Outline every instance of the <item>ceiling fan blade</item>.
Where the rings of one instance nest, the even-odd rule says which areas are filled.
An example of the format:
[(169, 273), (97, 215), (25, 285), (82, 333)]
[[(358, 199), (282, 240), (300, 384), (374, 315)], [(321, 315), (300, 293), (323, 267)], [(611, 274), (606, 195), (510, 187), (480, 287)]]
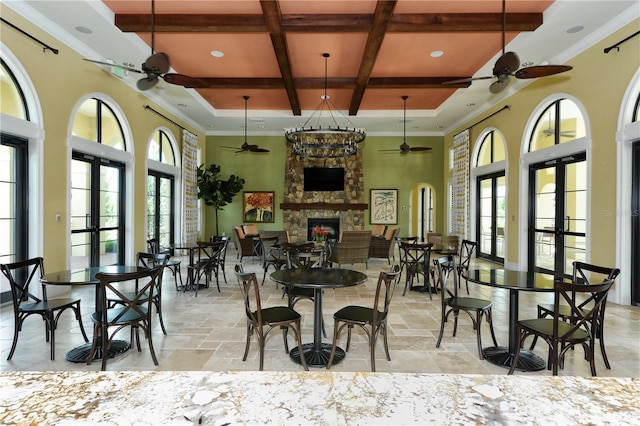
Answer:
[(148, 57), (146, 61), (142, 65), (143, 71), (148, 72), (152, 72), (156, 74), (163, 74), (169, 71), (170, 67), (170, 60), (168, 55), (162, 52), (158, 52)]
[(489, 89), (492, 94), (496, 94), (499, 93), (505, 89), (508, 85), (510, 81), (510, 80), (509, 76), (505, 76), (507, 77), (500, 78), (491, 84)]
[(251, 153), (252, 152), (260, 153), (271, 152), (267, 149), (256, 147), (252, 147), (248, 149)]
[(521, 79), (526, 79), (543, 77), (561, 73), (571, 70), (574, 67), (566, 65), (540, 65), (536, 66), (532, 66), (523, 68), (515, 72), (516, 78)]
[(103, 61), (94, 60), (83, 58), (83, 60), (94, 63), (107, 66), (120, 68), (127, 71), (130, 71), (138, 73), (143, 73), (142, 71), (134, 68), (122, 65), (115, 63), (111, 63)]
[(148, 90), (152, 88), (157, 85), (158, 81), (158, 76), (155, 74), (149, 74), (145, 77), (137, 81), (136, 85), (139, 90), (144, 91)]
[(183, 86), (187, 88), (199, 88), (207, 86), (200, 79), (181, 74), (173, 73), (167, 73), (161, 77), (168, 83)]
[(401, 152), (401, 150), (397, 149), (381, 149), (383, 150), (379, 150), (379, 152)]
[(232, 149), (236, 150), (243, 149), (240, 147), (224, 146), (223, 146), (219, 146), (222, 148)]
[(430, 151), (433, 149), (429, 147), (412, 147), (411, 146), (410, 151), (415, 152), (426, 151)]
[(520, 64), (520, 60), (518, 56), (515, 52), (506, 52), (497, 60), (493, 70), (494, 77), (499, 75), (504, 74), (507, 70), (509, 74), (514, 72), (519, 69)]

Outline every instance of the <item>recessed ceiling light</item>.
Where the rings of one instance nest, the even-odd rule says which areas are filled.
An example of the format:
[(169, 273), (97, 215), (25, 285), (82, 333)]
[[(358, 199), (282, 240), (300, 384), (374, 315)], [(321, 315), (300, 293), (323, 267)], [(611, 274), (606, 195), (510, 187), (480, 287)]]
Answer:
[(436, 58), (440, 57), (444, 55), (444, 52), (440, 50), (434, 50), (436, 51), (432, 51), (430, 54), (431, 57)]
[(224, 56), (224, 53), (221, 51), (215, 50), (213, 50), (210, 52), (213, 57), (220, 58)]
[(180, 107), (187, 107), (187, 104), (181, 103), (176, 104)]
[(441, 125), (437, 125), (436, 128), (437, 129), (441, 129), (445, 127)]
[(82, 26), (76, 26), (75, 29), (79, 32), (86, 34), (92, 34), (93, 31), (89, 28)]
[(567, 30), (566, 32), (569, 33), (576, 33), (581, 31), (585, 28), (583, 27), (585, 26), (579, 25), (572, 27)]
[(468, 107), (472, 107), (476, 105), (475, 103), (468, 103), (466, 104)]
[(214, 124), (209, 124), (205, 127), (212, 128), (216, 127), (215, 126)]

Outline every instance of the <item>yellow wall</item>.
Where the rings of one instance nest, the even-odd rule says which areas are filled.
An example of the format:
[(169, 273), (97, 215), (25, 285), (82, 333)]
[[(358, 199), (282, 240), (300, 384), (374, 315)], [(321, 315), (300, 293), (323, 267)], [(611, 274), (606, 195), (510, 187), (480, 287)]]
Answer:
[(503, 111), (472, 129), (470, 136), (472, 150), (478, 136), (485, 127), (496, 127), (504, 134), (507, 147), (507, 216), (510, 228), (507, 238), (507, 253), (506, 262), (516, 263), (518, 259), (519, 236), (515, 226), (518, 216), (527, 212), (519, 212), (519, 198), (527, 195), (521, 192), (519, 176), (521, 144), (525, 125), (538, 104), (547, 97), (556, 93), (566, 93), (578, 99), (586, 109), (591, 132), (591, 150), (587, 153), (591, 156), (590, 183), (591, 196), (590, 201), (591, 222), (587, 232), (591, 242), (590, 251), (590, 261), (597, 264), (615, 265), (615, 218), (605, 213), (616, 209), (616, 153), (615, 134), (618, 129), (618, 119), (625, 90), (640, 67), (640, 37), (635, 37), (621, 46), (619, 53), (614, 50), (607, 54), (602, 53), (604, 48), (614, 44), (637, 31), (640, 21), (636, 20), (568, 62), (574, 69), (567, 73), (538, 79), (522, 90), (446, 135), (445, 142), (447, 150), (453, 146), (453, 136), (472, 124), (498, 110), (506, 104), (511, 106), (510, 110)]
[[(199, 146), (204, 146), (205, 137), (200, 131), (185, 123), (125, 84), (119, 79), (107, 73), (94, 64), (84, 61), (81, 56), (61, 42), (17, 15), (11, 10), (0, 4), (0, 10), (3, 18), (51, 46), (59, 49), (59, 54), (44, 52), (41, 46), (8, 26), (2, 25), (2, 43), (6, 45), (22, 64), (35, 87), (37, 96), (43, 112), (44, 144), (44, 214), (43, 221), (44, 243), (44, 255), (47, 270), (65, 269), (68, 255), (67, 238), (69, 231), (66, 193), (67, 193), (68, 171), (66, 167), (68, 160), (68, 141), (72, 110), (82, 97), (95, 92), (104, 93), (114, 100), (127, 118), (133, 137), (133, 143), (135, 159), (133, 175), (135, 194), (145, 194), (147, 143), (155, 127), (165, 126), (171, 129), (180, 143), (182, 134), (179, 128), (153, 113), (144, 109), (144, 105), (149, 105), (197, 135)], [(146, 197), (134, 197), (134, 220), (133, 251), (146, 251), (146, 222)], [(58, 211), (63, 219), (56, 223), (55, 216)]]

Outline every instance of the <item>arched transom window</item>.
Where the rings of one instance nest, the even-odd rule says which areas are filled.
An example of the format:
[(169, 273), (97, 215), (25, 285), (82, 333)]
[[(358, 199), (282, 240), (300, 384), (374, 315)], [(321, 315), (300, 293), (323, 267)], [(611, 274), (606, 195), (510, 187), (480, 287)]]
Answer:
[(575, 103), (568, 99), (559, 99), (554, 102), (546, 109), (539, 116), (530, 140), (529, 151), (535, 151), (581, 138), (586, 136), (586, 132), (585, 121), (581, 111)]
[(504, 142), (501, 134), (495, 131), (489, 131), (482, 141), (480, 148), (478, 151), (476, 166), (482, 166), (505, 160)]
[(163, 130), (157, 130), (154, 134), (150, 142), (148, 154), (148, 159), (175, 166), (176, 165), (175, 158), (175, 154), (168, 135)]
[(125, 139), (123, 131), (119, 121), (111, 108), (105, 103), (98, 99), (92, 98), (86, 100), (79, 108), (73, 122), (73, 135), (109, 146), (116, 149), (126, 151)]

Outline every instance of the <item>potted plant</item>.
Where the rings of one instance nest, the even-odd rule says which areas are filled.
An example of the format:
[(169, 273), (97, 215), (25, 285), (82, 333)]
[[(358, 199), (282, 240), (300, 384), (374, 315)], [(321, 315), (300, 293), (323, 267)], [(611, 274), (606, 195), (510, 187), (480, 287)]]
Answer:
[(244, 179), (232, 174), (227, 180), (221, 179), (220, 175), (221, 167), (215, 164), (211, 164), (205, 169), (203, 164), (197, 168), (197, 190), (198, 198), (203, 200), (206, 206), (213, 206), (215, 210), (216, 236), (219, 236), (218, 221), (218, 210), (223, 210), (223, 207), (230, 203), (233, 197), (243, 189)]

